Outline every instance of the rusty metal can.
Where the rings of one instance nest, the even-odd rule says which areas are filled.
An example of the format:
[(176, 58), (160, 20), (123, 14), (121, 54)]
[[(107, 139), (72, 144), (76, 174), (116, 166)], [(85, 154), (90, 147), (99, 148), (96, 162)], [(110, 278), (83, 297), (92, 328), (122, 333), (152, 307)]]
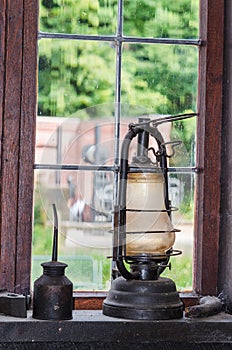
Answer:
[(73, 299), (73, 285), (71, 281), (64, 275), (64, 271), (67, 266), (67, 264), (56, 261), (49, 261), (51, 262), (42, 263), (43, 271), (43, 275), (37, 279), (34, 283), (33, 306), (33, 318), (47, 320), (67, 320), (72, 319)]

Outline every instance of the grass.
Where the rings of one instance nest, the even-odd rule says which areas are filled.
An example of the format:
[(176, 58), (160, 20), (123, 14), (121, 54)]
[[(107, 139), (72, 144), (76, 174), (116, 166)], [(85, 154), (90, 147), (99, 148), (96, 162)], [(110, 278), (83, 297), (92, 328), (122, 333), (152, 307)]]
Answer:
[[(70, 251), (63, 255), (59, 255), (59, 261), (63, 261), (68, 264), (66, 271), (66, 275), (74, 283), (74, 289), (83, 290), (105, 290), (109, 288), (110, 278), (111, 260), (96, 250), (90, 249), (89, 250), (78, 248), (78, 250), (74, 252)], [(32, 282), (42, 274), (41, 262), (51, 261), (52, 241), (52, 232), (51, 227), (47, 227), (39, 222), (34, 228), (33, 245), (32, 270)], [(175, 281), (178, 291), (188, 290), (192, 290), (192, 260), (191, 256), (180, 255), (182, 256), (172, 257), (170, 261), (172, 267), (170, 272), (167, 267), (162, 274), (163, 277), (168, 277)]]
[(178, 291), (188, 291), (192, 290), (192, 261), (191, 256), (179, 256), (171, 258), (171, 270), (166, 269), (161, 276), (171, 278), (175, 283)]
[[(106, 290), (109, 285), (110, 276), (111, 260), (106, 258), (100, 251), (98, 252), (94, 249), (88, 249), (80, 247), (79, 246), (78, 251), (69, 251), (62, 255), (62, 251), (58, 256), (58, 260), (67, 263), (66, 274), (69, 279), (73, 282), (74, 289), (97, 290)], [(34, 229), (32, 253), (32, 283), (40, 276), (42, 275), (42, 271), (41, 262), (51, 261), (52, 249), (52, 228), (39, 223), (34, 225)]]

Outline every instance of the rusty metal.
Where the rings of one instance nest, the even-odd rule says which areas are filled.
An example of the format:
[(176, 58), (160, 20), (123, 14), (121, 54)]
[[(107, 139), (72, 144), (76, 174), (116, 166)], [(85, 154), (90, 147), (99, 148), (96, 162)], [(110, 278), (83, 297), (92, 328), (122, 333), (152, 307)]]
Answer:
[(73, 300), (72, 299), (72, 284), (68, 278), (64, 275), (64, 271), (67, 265), (63, 263), (51, 261), (52, 262), (42, 263), (43, 270), (43, 274), (40, 278), (35, 281), (34, 286), (33, 311), (33, 317), (38, 319), (53, 320), (59, 320), (72, 319)]
[(103, 304), (103, 314), (113, 317), (121, 318), (146, 320), (157, 319), (161, 320), (182, 318), (183, 314), (183, 304), (180, 300), (178, 292), (176, 290), (175, 284), (171, 279), (165, 278), (160, 278), (156, 281), (148, 280), (127, 280), (122, 277), (119, 277), (112, 281), (111, 288)]
[[(153, 212), (160, 212), (165, 211), (171, 217), (172, 206), (169, 198), (167, 158), (175, 154), (173, 147), (179, 144), (179, 141), (172, 144), (172, 151), (170, 155), (167, 154), (166, 145), (162, 135), (155, 125), (160, 123), (183, 119), (197, 115), (195, 113), (190, 115), (181, 115), (153, 121), (145, 117), (139, 118), (139, 124), (129, 124), (129, 130), (123, 140), (121, 148), (119, 191), (117, 207), (115, 206), (117, 212), (115, 216), (113, 260), (116, 265), (118, 270), (118, 274), (112, 269), (112, 275), (113, 279), (110, 290), (103, 304), (103, 314), (114, 317), (133, 319), (156, 320), (173, 319), (183, 317), (183, 304), (181, 301), (174, 282), (170, 279), (160, 277), (160, 275), (167, 267), (171, 267), (169, 261), (170, 255), (179, 255), (182, 251), (175, 251), (171, 248), (164, 254), (151, 254), (147, 252), (133, 255), (127, 254), (127, 238), (126, 211)], [(128, 173), (130, 172), (129, 159), (129, 150), (132, 140), (137, 136), (137, 154), (132, 159), (133, 166), (137, 167), (137, 171), (144, 172), (144, 166), (148, 166), (153, 167), (155, 172), (162, 172), (164, 179), (164, 209), (157, 210), (145, 209), (137, 210), (132, 208), (128, 209), (126, 205)], [(152, 150), (156, 158), (156, 162), (152, 162), (148, 155), (149, 147), (149, 138), (151, 135), (157, 143), (158, 151)], [(145, 231), (128, 232), (137, 234), (156, 233), (165, 233), (165, 230), (153, 231)], [(179, 231), (174, 228), (173, 231)], [(120, 273), (121, 277), (117, 277)]]
[(6, 292), (1, 292), (0, 295), (0, 313), (11, 316), (18, 317), (26, 318), (27, 316), (27, 311), (29, 304), (29, 297), (19, 294), (12, 293)]
[(37, 319), (52, 320), (65, 320), (72, 319), (73, 299), (73, 284), (65, 275), (65, 269), (68, 265), (64, 263), (57, 261), (58, 241), (58, 220), (55, 205), (53, 205), (54, 217), (54, 231), (53, 242), (52, 261), (40, 264), (43, 268), (43, 275), (37, 279), (34, 283), (33, 308), (33, 317)]

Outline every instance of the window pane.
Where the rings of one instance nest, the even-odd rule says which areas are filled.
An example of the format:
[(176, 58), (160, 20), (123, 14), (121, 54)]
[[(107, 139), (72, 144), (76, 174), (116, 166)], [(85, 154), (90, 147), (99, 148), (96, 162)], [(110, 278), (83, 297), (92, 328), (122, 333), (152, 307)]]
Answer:
[[(33, 246), (33, 276), (37, 276), (41, 261), (49, 258), (48, 254), (51, 250), (52, 238), (52, 204), (56, 203), (59, 214), (60, 226), (60, 257), (70, 265), (70, 273), (77, 289), (94, 288), (104, 289), (108, 280), (105, 275), (110, 275), (110, 261), (105, 258), (111, 254), (112, 234), (110, 234), (113, 204), (114, 178), (112, 171), (54, 170), (43, 169), (35, 172), (36, 187), (35, 192), (35, 220)], [(106, 165), (113, 166), (114, 152), (114, 120), (109, 118), (81, 120), (77, 112), (77, 118), (38, 117), (37, 125), (36, 164), (58, 164), (73, 165), (78, 164), (82, 166), (95, 165)], [(187, 276), (191, 279), (192, 259), (192, 235), (193, 219), (192, 215), (194, 187), (193, 174), (177, 174), (170, 174), (169, 186), (172, 205), (179, 208), (179, 212), (173, 212), (174, 227), (181, 228), (182, 233), (177, 233), (175, 248), (183, 250), (183, 256), (170, 259), (174, 266), (184, 265), (186, 274), (177, 280), (180, 288), (190, 288), (191, 285)], [(191, 138), (195, 131), (195, 121), (190, 119), (182, 122), (184, 126), (166, 123), (158, 127), (166, 143), (172, 140), (181, 140), (186, 142), (175, 147), (175, 156), (170, 159), (170, 166), (185, 166), (191, 163), (191, 153), (187, 148), (192, 149)], [(135, 106), (122, 105), (121, 136), (119, 146), (127, 132), (129, 122), (137, 123), (139, 117), (145, 114), (154, 120), (157, 116), (146, 114), (147, 111)], [(132, 142), (129, 154), (130, 161), (137, 151), (136, 137)], [(88, 264), (92, 267), (88, 272), (88, 279), (83, 271), (83, 280), (80, 275), (81, 269), (87, 268)], [(113, 106), (98, 106), (101, 111), (112, 111)], [(104, 275), (96, 274), (95, 269), (104, 270)], [(167, 145), (168, 153), (171, 154), (173, 150)], [(183, 131), (186, 127), (187, 131), (185, 137)], [(85, 212), (82, 204), (86, 203)], [(152, 158), (152, 151), (148, 154)], [(80, 115), (86, 111), (80, 111)], [(100, 246), (104, 241), (104, 247)], [(95, 285), (97, 279), (99, 284)]]
[[(111, 115), (112, 104), (107, 105), (102, 105), (93, 107), (94, 110), (88, 109), (76, 113), (76, 117), (71, 118), (37, 117), (36, 164), (59, 164), (89, 166), (94, 165), (105, 166), (114, 164), (114, 148), (115, 128), (114, 121)], [(85, 120), (83, 119), (90, 114), (94, 114), (95, 110), (96, 115), (100, 114), (102, 118), (96, 118)], [(55, 176), (55, 172), (50, 172), (48, 180), (54, 182)], [(59, 177), (68, 176), (66, 172), (59, 173)]]
[[(166, 114), (178, 114), (187, 111), (196, 111), (197, 82), (198, 76), (198, 50), (194, 47), (179, 46), (159, 45), (155, 45), (125, 44), (123, 52), (122, 69), (122, 102), (127, 103), (140, 105), (149, 108), (151, 113)], [(133, 79), (129, 78), (133, 75)]]
[(140, 0), (129, 1), (131, 0), (124, 0), (124, 34), (131, 36), (135, 36), (165, 38), (198, 38), (198, 28), (199, 0), (172, 1), (168, 0), (158, 0), (156, 1)]
[(36, 171), (35, 208), (33, 246), (33, 266), (32, 270), (33, 280), (37, 278), (42, 273), (40, 263), (51, 260), (53, 224), (52, 203), (56, 204), (59, 220), (59, 249), (58, 260), (68, 263), (67, 275), (72, 281), (74, 285), (74, 289), (90, 289), (88, 290), (100, 289), (107, 290), (109, 282), (111, 261), (106, 257), (111, 255), (112, 240), (111, 221), (113, 188), (112, 173), (100, 172), (73, 172), (59, 175), (61, 180), (59, 184), (45, 179), (55, 179), (55, 174), (51, 171), (48, 170), (44, 171)]
[[(78, 40), (50, 39), (39, 39), (38, 114), (36, 152), (36, 164), (51, 164), (50, 170), (35, 170), (35, 220), (33, 244), (33, 280), (41, 274), (40, 262), (50, 260), (52, 235), (52, 204), (55, 203), (58, 211), (60, 231), (59, 259), (68, 263), (67, 275), (74, 282), (74, 289), (109, 289), (111, 259), (105, 258), (112, 254), (112, 212), (114, 200), (117, 196), (117, 176), (121, 142), (128, 129), (128, 123), (137, 123), (138, 118), (145, 115), (152, 119), (165, 115), (196, 112), (198, 68), (198, 50), (195, 46), (150, 44), (131, 44), (124, 42), (121, 57), (120, 42), (103, 42), (99, 36), (97, 41), (80, 40), (79, 36)], [(108, 1), (40, 0), (40, 30), (52, 33), (62, 33), (92, 35), (116, 35), (118, 5), (123, 4), (123, 33), (128, 36), (174, 38), (198, 38), (198, 0), (184, 0), (180, 2), (163, 0), (154, 1)], [(192, 215), (194, 184), (193, 174), (177, 173), (177, 169), (168, 175), (171, 204), (179, 208), (179, 212), (173, 211), (172, 216), (175, 227), (181, 229), (183, 233), (177, 233), (175, 248), (183, 250), (183, 256), (171, 259), (173, 266), (172, 277), (176, 265), (178, 270), (185, 270), (188, 280), (177, 279), (177, 287), (191, 289), (192, 249)], [(195, 166), (195, 139), (196, 119), (192, 118), (185, 121), (161, 124), (159, 128), (167, 145), (168, 154), (176, 153), (169, 161), (169, 167), (184, 167)], [(132, 159), (137, 149), (136, 140), (132, 140), (129, 158)], [(53, 165), (65, 165), (68, 169), (51, 169)], [(183, 141), (174, 147), (169, 143), (178, 140)], [(76, 165), (80, 166), (80, 170), (72, 169)], [(103, 165), (105, 170), (98, 171)]]
[(171, 262), (172, 268), (170, 272), (166, 269), (164, 275), (174, 279), (177, 286), (178, 290), (185, 290), (192, 291), (192, 283), (193, 239), (194, 196), (195, 178), (194, 174), (186, 174), (182, 173), (169, 175), (169, 193), (172, 206), (179, 210), (172, 212), (172, 221), (175, 228), (181, 231), (176, 233), (176, 238), (174, 246), (174, 249), (181, 250), (183, 254), (171, 258)]
[(80, 109), (99, 104), (114, 101), (115, 63), (115, 52), (110, 43), (102, 42), (81, 42), (64, 40), (43, 39), (39, 41), (39, 74), (38, 78), (39, 84), (38, 109), (38, 115), (67, 117), (72, 115)]
[[(163, 138), (166, 145), (167, 153), (168, 157), (168, 166), (171, 168), (196, 167), (195, 156), (196, 116), (191, 118), (178, 122), (171, 123), (169, 122), (159, 125), (158, 128)], [(144, 117), (148, 118), (155, 121), (158, 117), (158, 119), (166, 116), (145, 113), (129, 118), (124, 118), (123, 121), (121, 130), (121, 138), (123, 138), (127, 131), (127, 127), (129, 123), (137, 123), (139, 118)], [(129, 161), (131, 162), (133, 157), (136, 153), (137, 147), (137, 138), (134, 138), (131, 143), (131, 149), (129, 153)], [(156, 152), (158, 149), (157, 144), (153, 138), (151, 137), (149, 141), (149, 148), (153, 147)], [(155, 163), (156, 159), (154, 155), (153, 149), (149, 149), (148, 155), (152, 162)]]
[(171, 150), (169, 146), (169, 152), (175, 152), (174, 156), (170, 159), (169, 164), (170, 167), (196, 167), (196, 158), (195, 160), (196, 152), (196, 117), (193, 118), (173, 123), (171, 127), (170, 137), (171, 141), (181, 141), (181, 144), (177, 145)]
[(44, 1), (40, 0), (40, 31), (76, 34), (114, 34), (116, 30), (117, 18), (117, 1), (94, 0), (88, 1), (84, 0), (80, 1), (73, 0), (69, 1), (65, 0), (48, 0)]

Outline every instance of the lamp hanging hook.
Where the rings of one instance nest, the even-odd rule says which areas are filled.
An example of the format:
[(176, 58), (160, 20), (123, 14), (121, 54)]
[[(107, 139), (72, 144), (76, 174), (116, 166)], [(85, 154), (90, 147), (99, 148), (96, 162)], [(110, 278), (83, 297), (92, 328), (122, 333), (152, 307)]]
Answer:
[(171, 158), (175, 155), (175, 147), (181, 145), (183, 142), (180, 140), (174, 140), (176, 141), (171, 141), (163, 143), (162, 142), (162, 146), (164, 146), (164, 148), (162, 149), (166, 150), (166, 146), (169, 145), (171, 146), (171, 153), (169, 154), (168, 155), (166, 151), (166, 157)]

